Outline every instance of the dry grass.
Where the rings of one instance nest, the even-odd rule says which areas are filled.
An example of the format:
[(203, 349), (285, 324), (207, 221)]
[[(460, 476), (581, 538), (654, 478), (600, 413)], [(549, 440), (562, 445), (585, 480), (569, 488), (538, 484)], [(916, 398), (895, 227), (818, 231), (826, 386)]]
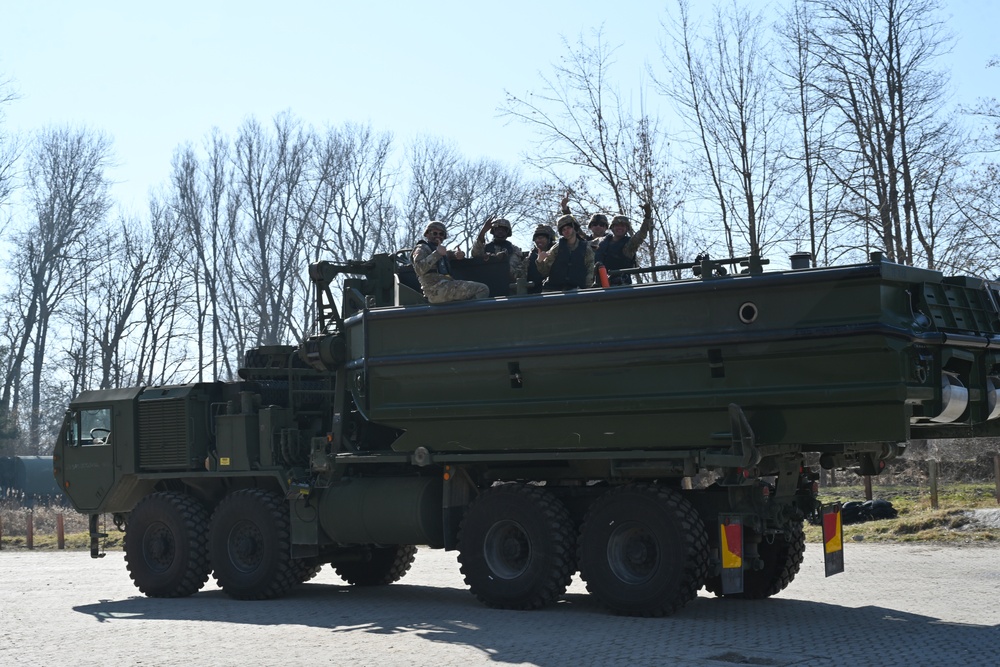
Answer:
[[(19, 501), (12, 499), (2, 499), (0, 503), (0, 549), (27, 549), (27, 530), (29, 515), (33, 523), (33, 548), (37, 550), (54, 550), (58, 548), (57, 529), (58, 515), (63, 514), (65, 549), (89, 549), (90, 544), (88, 522), (87, 516), (78, 513), (69, 507), (39, 505), (33, 508), (22, 507)], [(107, 515), (105, 532), (109, 534), (106, 549), (111, 550), (120, 549), (123, 534), (115, 529), (110, 516)]]
[[(938, 491), (938, 508), (932, 508), (929, 488), (920, 486), (881, 486), (873, 490), (873, 496), (891, 502), (899, 514), (896, 519), (880, 520), (844, 526), (844, 536), (847, 541), (897, 542), (934, 542), (964, 544), (1000, 544), (1000, 528), (977, 523), (968, 516), (967, 511), (977, 509), (1000, 509), (995, 497), (996, 485), (984, 483), (950, 483), (940, 485)], [(823, 503), (865, 500), (862, 486), (821, 488), (820, 499)], [(822, 541), (821, 531), (818, 526), (806, 526), (806, 535), (808, 541)]]

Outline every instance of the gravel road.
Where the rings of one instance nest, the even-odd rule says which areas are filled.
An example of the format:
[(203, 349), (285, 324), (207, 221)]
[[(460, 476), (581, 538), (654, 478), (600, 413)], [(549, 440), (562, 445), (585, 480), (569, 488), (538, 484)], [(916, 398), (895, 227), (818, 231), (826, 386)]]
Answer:
[(226, 666), (267, 665), (425, 665), (445, 666), (500, 665), (737, 665), (962, 665), (1000, 665), (1000, 547), (850, 544), (845, 553), (847, 572), (824, 579), (821, 546), (809, 544), (801, 574), (785, 592), (767, 601), (720, 600), (703, 594), (674, 616), (662, 619), (620, 618), (604, 613), (576, 577), (559, 604), (537, 612), (500, 611), (482, 607), (464, 587), (455, 554), (421, 549), (411, 572), (400, 583), (380, 588), (350, 588), (329, 568), (282, 600), (259, 602), (232, 601), (211, 583), (199, 595), (175, 601), (141, 598), (131, 584), (120, 552), (92, 562), (87, 552), (0, 552), (0, 665)]

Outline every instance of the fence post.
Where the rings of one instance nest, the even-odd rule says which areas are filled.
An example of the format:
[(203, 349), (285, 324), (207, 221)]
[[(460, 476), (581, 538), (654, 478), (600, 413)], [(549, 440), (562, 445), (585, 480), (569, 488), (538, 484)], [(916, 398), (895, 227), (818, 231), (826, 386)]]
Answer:
[(935, 460), (928, 461), (930, 482), (931, 502), (931, 509), (938, 509), (939, 505), (938, 500), (938, 462)]
[(33, 512), (28, 512), (26, 516), (26, 545), (29, 550), (33, 549), (33, 532), (34, 528), (33, 523)]
[(64, 516), (61, 512), (57, 514), (57, 546), (59, 550), (63, 550), (65, 548), (64, 525)]
[(1000, 504), (1000, 453), (995, 454), (994, 462), (996, 485), (997, 485), (996, 498), (998, 504)]

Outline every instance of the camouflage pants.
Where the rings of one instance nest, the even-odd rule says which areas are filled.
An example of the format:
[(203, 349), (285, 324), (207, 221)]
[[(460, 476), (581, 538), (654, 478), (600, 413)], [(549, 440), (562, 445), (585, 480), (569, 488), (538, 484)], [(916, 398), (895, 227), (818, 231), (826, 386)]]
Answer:
[(444, 280), (433, 285), (425, 286), (423, 290), (430, 304), (438, 304), (456, 301), (487, 298), (489, 294), (489, 288), (484, 284), (478, 282), (458, 280)]

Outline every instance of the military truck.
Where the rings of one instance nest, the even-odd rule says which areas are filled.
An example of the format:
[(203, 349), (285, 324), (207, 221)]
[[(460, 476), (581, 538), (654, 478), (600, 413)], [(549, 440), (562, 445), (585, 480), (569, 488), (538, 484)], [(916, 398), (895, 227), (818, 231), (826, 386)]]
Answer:
[[(429, 306), (400, 255), (310, 266), (317, 322), (298, 346), (269, 346), (247, 351), (238, 381), (84, 391), (70, 404), (54, 453), (54, 474), (77, 510), (90, 515), (91, 554), (102, 556), (103, 516), (123, 530), (126, 567), (140, 592), (152, 597), (188, 596), (200, 590), (212, 573), (224, 592), (237, 599), (278, 598), (328, 564), (352, 586), (391, 584), (408, 572), (418, 546), (456, 551), (465, 583), (480, 601), (495, 608), (536, 609), (557, 600), (577, 571), (591, 594), (615, 614), (658, 616), (676, 612), (703, 588), (719, 596), (767, 598), (788, 586), (804, 559), (803, 520), (823, 519), (827, 575), (843, 569), (838, 510), (817, 501), (818, 470), (805, 462), (874, 476), (914, 438), (978, 437), (1000, 433), (1000, 339), (997, 285), (892, 263), (876, 253), (863, 265), (769, 271), (760, 258), (727, 258), (647, 269), (643, 283), (570, 292), (527, 294), (486, 262), (456, 262), (455, 274), (488, 282), (491, 298)], [(682, 279), (655, 281), (652, 276), (680, 271)]]

